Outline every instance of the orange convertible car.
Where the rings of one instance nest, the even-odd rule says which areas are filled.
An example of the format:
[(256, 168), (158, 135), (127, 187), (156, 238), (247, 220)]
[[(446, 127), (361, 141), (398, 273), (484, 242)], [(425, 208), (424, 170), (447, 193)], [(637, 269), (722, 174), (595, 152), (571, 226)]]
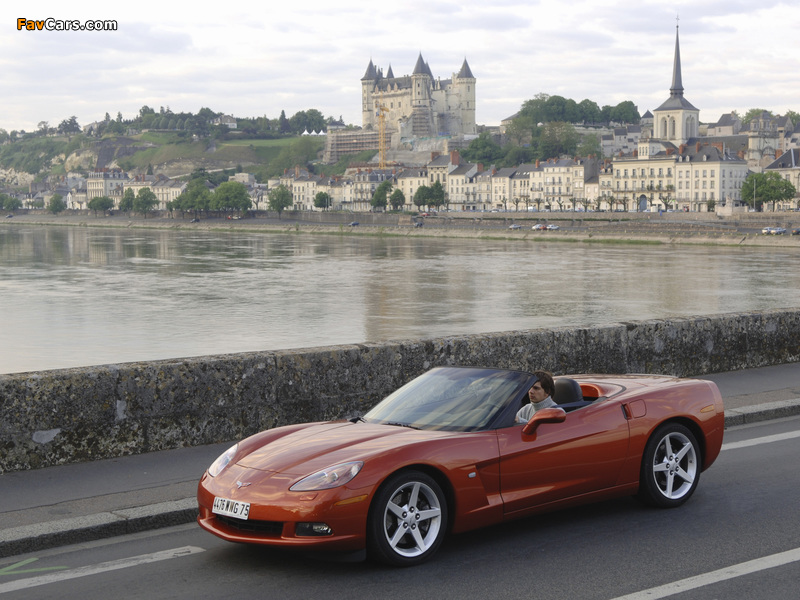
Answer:
[(410, 566), (428, 559), (436, 552), (446, 534), (461, 532), (575, 504), (634, 494), (651, 505), (668, 508), (682, 505), (697, 488), (700, 473), (714, 462), (721, 449), (724, 425), (723, 404), (715, 384), (707, 381), (643, 375), (557, 377), (554, 398), (559, 407), (540, 410), (526, 424), (514, 425), (515, 414), (528, 400), (527, 393), (538, 378), (530, 373), (490, 368), (436, 367), (397, 390), (362, 417), (339, 421), (287, 426), (261, 432), (231, 447), (211, 465), (198, 484), (199, 526), (228, 541), (317, 550), (366, 550), (371, 557), (391, 565)]

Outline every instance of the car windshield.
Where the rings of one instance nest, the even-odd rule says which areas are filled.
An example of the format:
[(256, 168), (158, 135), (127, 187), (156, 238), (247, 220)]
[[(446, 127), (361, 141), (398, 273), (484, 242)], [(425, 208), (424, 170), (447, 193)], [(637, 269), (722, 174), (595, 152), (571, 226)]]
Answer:
[(510, 403), (524, 394), (530, 385), (532, 375), (522, 372), (493, 369), (457, 367), (444, 367), (431, 370), (405, 385), (387, 397), (364, 416), (365, 421), (431, 430), (472, 431), (488, 428), (496, 418)]

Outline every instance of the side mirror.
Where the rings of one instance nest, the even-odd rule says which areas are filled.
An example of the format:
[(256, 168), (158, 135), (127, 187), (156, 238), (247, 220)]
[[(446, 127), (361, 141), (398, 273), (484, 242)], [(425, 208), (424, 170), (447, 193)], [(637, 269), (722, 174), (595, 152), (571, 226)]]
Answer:
[(565, 421), (566, 417), (566, 411), (561, 408), (548, 408), (535, 412), (531, 418), (523, 427), (522, 431), (523, 435), (534, 435), (540, 424), (545, 423), (560, 423)]

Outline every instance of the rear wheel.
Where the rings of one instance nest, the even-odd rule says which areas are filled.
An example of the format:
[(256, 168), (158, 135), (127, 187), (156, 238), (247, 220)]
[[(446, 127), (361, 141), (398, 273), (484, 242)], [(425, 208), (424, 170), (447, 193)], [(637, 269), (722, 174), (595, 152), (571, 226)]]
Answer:
[(406, 471), (394, 475), (384, 484), (376, 495), (370, 510), (368, 527), (370, 556), (378, 561), (395, 566), (410, 566), (422, 563), (434, 554), (444, 538), (447, 521), (447, 509), (446, 500), (441, 488), (433, 478), (419, 471)]
[(667, 508), (677, 507), (685, 503), (694, 492), (699, 482), (700, 470), (700, 453), (699, 446), (692, 432), (684, 426), (676, 423), (670, 423), (658, 428), (646, 445), (641, 468), (639, 496), (644, 502), (652, 506)]

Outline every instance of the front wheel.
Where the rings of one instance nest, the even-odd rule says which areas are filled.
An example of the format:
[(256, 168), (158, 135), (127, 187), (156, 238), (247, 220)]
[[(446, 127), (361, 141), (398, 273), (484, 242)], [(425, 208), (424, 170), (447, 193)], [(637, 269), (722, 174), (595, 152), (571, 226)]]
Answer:
[(700, 473), (700, 453), (698, 444), (692, 432), (684, 426), (676, 423), (670, 423), (658, 428), (647, 443), (642, 461), (639, 496), (644, 502), (652, 506), (667, 508), (677, 507), (686, 502), (693, 493), (698, 485)]
[(370, 555), (378, 561), (395, 566), (411, 566), (422, 563), (434, 554), (444, 538), (447, 521), (447, 503), (441, 488), (433, 478), (419, 471), (406, 471), (392, 476), (381, 488), (376, 495), (370, 510), (368, 526)]

